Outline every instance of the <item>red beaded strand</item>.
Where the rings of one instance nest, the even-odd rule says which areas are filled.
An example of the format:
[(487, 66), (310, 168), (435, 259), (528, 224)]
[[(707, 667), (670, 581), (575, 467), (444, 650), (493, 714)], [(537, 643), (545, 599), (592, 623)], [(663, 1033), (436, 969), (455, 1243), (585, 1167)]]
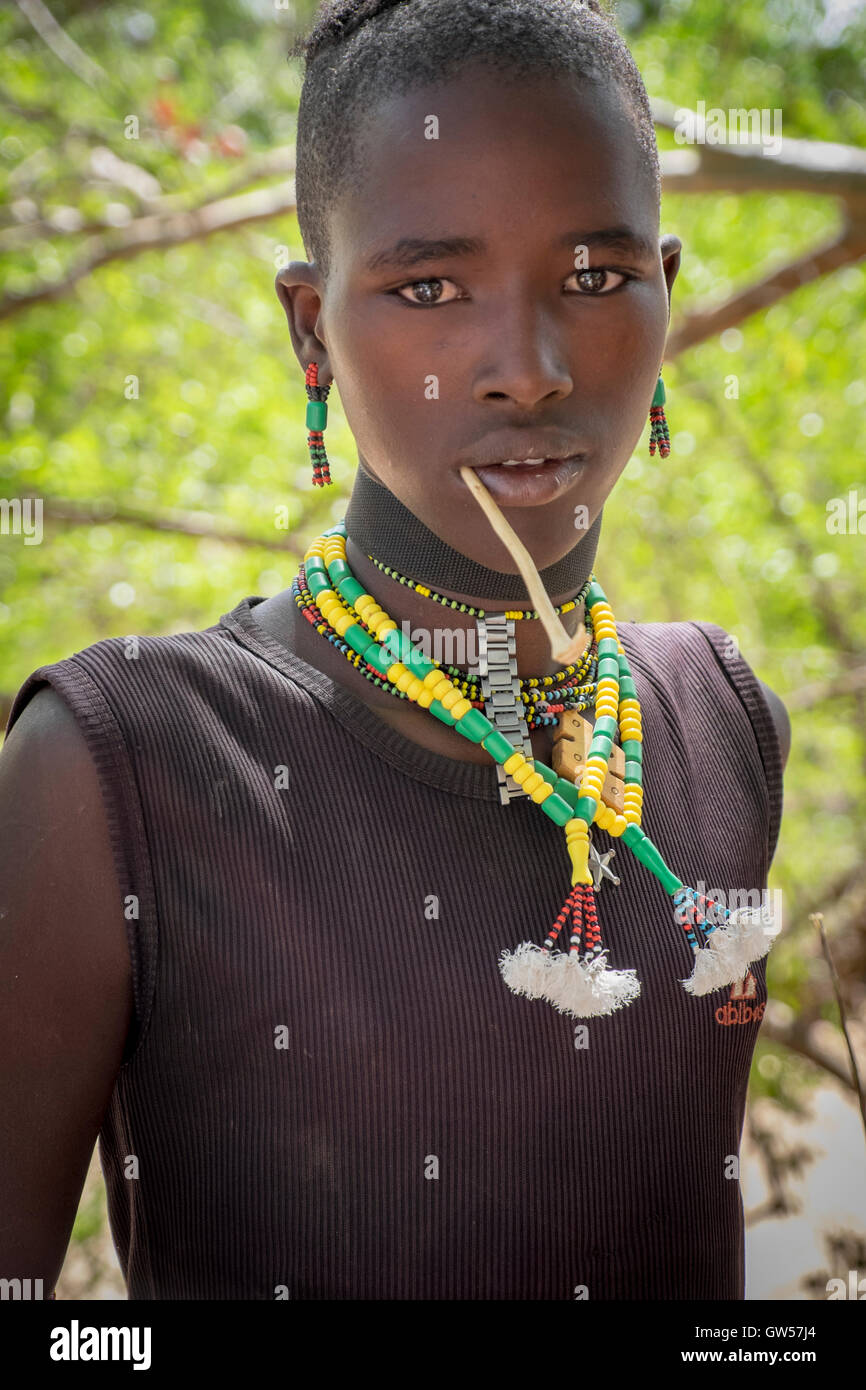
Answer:
[(660, 374), (650, 410), (650, 429), (649, 452), (651, 456), (655, 455), (657, 447), (661, 457), (666, 458), (670, 453), (670, 437), (664, 409), (666, 394), (663, 381)]
[(584, 942), (586, 958), (590, 958), (598, 954), (601, 950), (601, 930), (598, 918), (593, 887), (585, 884), (578, 884), (582, 890), (584, 922)]

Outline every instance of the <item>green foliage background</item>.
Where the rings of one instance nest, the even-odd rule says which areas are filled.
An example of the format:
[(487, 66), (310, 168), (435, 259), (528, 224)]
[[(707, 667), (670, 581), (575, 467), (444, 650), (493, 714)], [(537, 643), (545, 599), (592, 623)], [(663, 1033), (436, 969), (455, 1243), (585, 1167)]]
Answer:
[[(91, 506), (92, 524), (48, 522), (41, 546), (0, 536), (0, 691), (12, 695), (29, 672), (108, 635), (188, 631), (209, 625), (247, 594), (272, 594), (289, 585), (308, 536), (342, 516), (355, 467), (354, 445), (333, 390), (327, 441), (339, 497), (310, 489), (304, 425), (305, 391), (273, 287), (278, 248), (304, 256), (295, 219), (285, 216), (190, 244), (115, 262), (81, 280), (71, 294), (25, 311), (0, 327), (0, 408), (7, 430), (0, 467), (0, 496), (43, 495)], [(733, 331), (684, 353), (665, 368), (673, 452), (665, 463), (649, 459), (645, 437), (606, 507), (598, 567), (617, 613), (644, 621), (704, 618), (731, 631), (754, 670), (792, 704), (793, 748), (785, 779), (785, 818), (770, 883), (784, 892), (787, 931), (767, 967), (772, 998), (814, 1018), (838, 1017), (806, 913), (838, 879), (857, 879), (863, 859), (864, 728), (857, 696), (832, 694), (798, 709), (796, 692), (864, 665), (864, 536), (827, 531), (827, 502), (854, 489), (866, 501), (866, 272), (861, 262), (805, 286)], [(151, 2), (146, 11), (133, 4), (54, 3), (51, 10), (81, 49), (108, 72), (109, 85), (96, 91), (59, 61), (14, 6), (0, 12), (0, 171), (4, 228), (21, 225), (21, 198), (48, 215), (75, 208), (84, 220), (136, 217), (135, 197), (88, 175), (89, 150), (101, 144), (145, 169), (188, 206), (222, 195), (241, 161), (212, 147), (227, 127), (242, 127), (249, 157), (293, 141), (301, 71), (284, 57), (297, 26), (308, 22), (312, 4)], [(733, 5), (716, 0), (621, 4), (620, 23), (652, 96), (687, 106), (781, 108), (785, 136), (866, 146), (866, 14), (864, 8), (801, 0)], [(816, 193), (664, 195), (661, 226), (680, 235), (685, 251), (673, 298), (673, 319), (716, 302), (834, 234), (843, 216), (837, 200)], [(62, 277), (81, 249), (78, 236), (50, 233), (4, 252), (6, 292)], [(821, 1071), (770, 1040), (761, 1040), (753, 1071), (753, 1091), (795, 1106)], [(262, 539), (258, 548), (111, 521), (116, 506), (154, 517), (177, 511), (209, 514), (214, 526)], [(827, 920), (843, 942), (849, 1004), (863, 1010), (864, 909), (843, 896)], [(201, 147), (186, 158), (153, 116), (156, 99), (171, 100), (176, 126), (198, 127)], [(138, 141), (124, 139), (124, 120), (132, 112), (141, 121)], [(292, 529), (275, 531), (275, 508), (288, 505)], [(138, 376), (140, 399), (124, 399), (125, 381)], [(676, 148), (671, 134), (659, 131), (660, 148)], [(264, 545), (283, 536), (285, 553)]]

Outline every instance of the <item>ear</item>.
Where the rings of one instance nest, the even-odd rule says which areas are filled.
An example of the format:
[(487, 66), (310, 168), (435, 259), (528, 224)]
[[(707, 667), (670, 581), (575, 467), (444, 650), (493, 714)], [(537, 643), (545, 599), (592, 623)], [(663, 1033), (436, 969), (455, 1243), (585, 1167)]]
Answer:
[(275, 279), (275, 290), (285, 312), (292, 343), (298, 362), (304, 370), (313, 361), (319, 366), (319, 380), (322, 385), (334, 380), (323, 334), (323, 303), (324, 294), (320, 272), (314, 263), (295, 261), (279, 271)]
[(669, 312), (668, 317), (670, 321), (670, 306), (672, 289), (679, 269), (681, 260), (682, 244), (679, 238), (670, 232), (660, 236), (660, 248), (664, 274), (667, 285)]

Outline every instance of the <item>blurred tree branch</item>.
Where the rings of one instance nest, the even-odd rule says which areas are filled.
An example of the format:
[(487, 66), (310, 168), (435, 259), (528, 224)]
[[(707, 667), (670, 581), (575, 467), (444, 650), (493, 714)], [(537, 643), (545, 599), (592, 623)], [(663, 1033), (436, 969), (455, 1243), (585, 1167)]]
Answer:
[[(48, 497), (40, 493), (43, 519), (74, 525), (102, 525), (119, 523), (198, 538), (216, 540), (245, 547), (270, 549), (291, 555), (299, 561), (304, 558), (305, 546), (292, 542), (288, 530), (273, 538), (256, 536), (215, 526), (207, 513), (179, 513), (157, 516), (141, 513), (113, 505), (103, 507), (96, 504)], [(293, 524), (292, 531), (302, 531), (311, 522), (312, 508), (310, 514), (304, 515)]]
[(788, 1025), (781, 1025), (765, 1016), (761, 1026), (760, 1037), (762, 1041), (771, 1041), (804, 1058), (842, 1084), (846, 1090), (856, 1094), (856, 1087), (849, 1069), (815, 1044), (809, 1035), (813, 1024), (818, 1018), (817, 1009), (813, 1017), (807, 1017), (803, 1009)]
[(779, 301), (792, 291), (866, 255), (866, 151), (836, 143), (783, 138), (777, 155), (767, 155), (759, 146), (747, 144), (715, 144), (706, 142), (706, 123), (698, 114), (657, 99), (651, 103), (656, 125), (681, 131), (697, 143), (680, 150), (660, 154), (664, 190), (673, 193), (711, 193), (726, 190), (733, 193), (797, 191), (835, 196), (839, 200), (843, 223), (838, 236), (778, 269), (714, 307), (686, 315), (668, 337), (665, 356), (668, 360)]
[(765, 278), (711, 309), (687, 314), (668, 337), (665, 349), (665, 360), (673, 359), (686, 350), (742, 322), (753, 314), (768, 308), (799, 287), (866, 256), (866, 228), (848, 226), (839, 237), (809, 252), (798, 260), (785, 265)]
[(201, 241), (214, 234), (294, 211), (294, 187), (255, 190), (235, 197), (216, 201), (187, 212), (162, 215), (158, 214), (137, 219), (118, 231), (100, 236), (90, 242), (87, 254), (58, 281), (41, 284), (21, 296), (7, 295), (0, 302), (0, 319), (6, 319), (36, 304), (55, 300), (68, 294), (76, 283), (100, 267), (120, 259), (127, 259), (149, 250), (164, 249), (192, 241)]

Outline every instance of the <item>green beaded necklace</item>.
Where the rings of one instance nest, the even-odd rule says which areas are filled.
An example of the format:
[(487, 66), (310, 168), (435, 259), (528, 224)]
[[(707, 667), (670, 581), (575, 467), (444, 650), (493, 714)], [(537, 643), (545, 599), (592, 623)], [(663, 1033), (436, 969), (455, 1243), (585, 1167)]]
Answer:
[[(588, 614), (585, 625), (590, 641), (578, 664), (567, 666), (550, 676), (518, 678), (527, 727), (533, 729), (556, 724), (560, 713), (567, 709), (581, 711), (589, 707), (595, 692), (596, 645), (593, 636), (591, 619)], [(372, 683), (403, 700), (408, 698), (404, 692), (381, 676), (329, 626), (315, 604), (306, 581), (304, 564), (292, 583), (292, 595), (303, 616), (339, 650), (352, 665)], [(483, 708), (484, 702), (480, 679), (464, 668), (442, 663), (442, 669), (475, 708)], [(479, 618), (485, 617), (485, 611), (442, 598), (443, 604)], [(582, 602), (589, 587), (588, 579), (578, 598), (557, 611), (564, 612)], [(436, 597), (422, 585), (403, 578), (405, 584), (425, 596)], [(513, 618), (538, 616), (534, 611), (521, 613), (510, 610), (501, 616)], [(396, 578), (397, 574), (369, 556), (380, 569)]]
[[(438, 664), (428, 659), (353, 575), (346, 558), (346, 530), (344, 520), (315, 539), (304, 555), (304, 569), (311, 596), (331, 629), (396, 689), (460, 735), (483, 747), (516, 781), (549, 818), (564, 829), (572, 868), (570, 892), (542, 947), (526, 940), (512, 952), (504, 950), (498, 963), (505, 982), (515, 994), (544, 999), (562, 1013), (578, 1018), (610, 1013), (632, 1002), (641, 991), (634, 969), (610, 970), (602, 943), (588, 863), (590, 827), (594, 822), (621, 840), (673, 898), (675, 921), (683, 928), (694, 955), (693, 974), (681, 982), (688, 994), (703, 995), (741, 980), (751, 964), (769, 951), (776, 931), (759, 909), (741, 908), (731, 911), (681, 882), (640, 827), (643, 798), (641, 719), (636, 687), (606, 595), (592, 574), (585, 601), (599, 643), (593, 736), (579, 787), (537, 759), (528, 760), (455, 686)], [(625, 812), (620, 815), (601, 802), (601, 794), (614, 740), (619, 731), (625, 762)], [(566, 922), (571, 922), (568, 953), (553, 949)]]

